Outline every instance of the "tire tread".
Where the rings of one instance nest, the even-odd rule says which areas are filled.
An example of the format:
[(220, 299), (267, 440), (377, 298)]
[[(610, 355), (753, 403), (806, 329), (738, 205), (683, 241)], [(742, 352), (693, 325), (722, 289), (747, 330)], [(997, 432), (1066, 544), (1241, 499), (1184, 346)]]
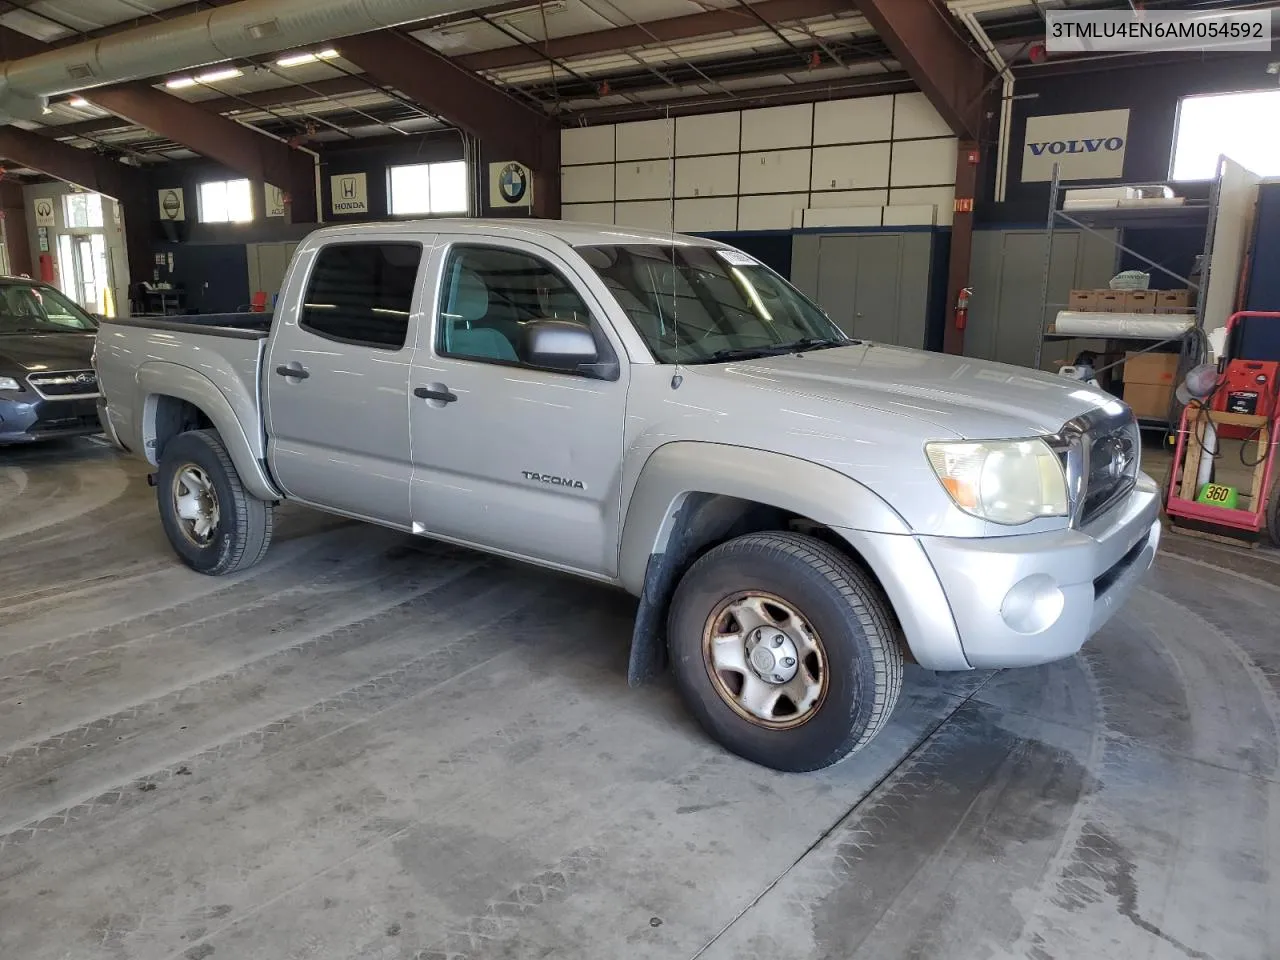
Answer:
[(830, 766), (854, 754), (874, 738), (889, 720), (900, 694), (903, 681), (904, 657), (891, 607), (878, 584), (848, 556), (829, 544), (812, 536), (788, 531), (770, 531), (744, 535), (719, 545), (702, 556), (685, 575), (692, 576), (702, 564), (732, 554), (784, 555), (795, 560), (823, 578), (837, 593), (861, 628), (867, 643), (876, 679), (870, 719), (859, 736), (839, 745), (830, 755), (804, 768), (814, 770)]
[(251, 567), (261, 561), (267, 553), (273, 535), (274, 511), (272, 505), (253, 496), (245, 490), (235, 466), (216, 429), (200, 429), (180, 435), (201, 442), (216, 459), (232, 492), (232, 503), (228, 504), (235, 522), (235, 530), (231, 537), (231, 548), (215, 567), (205, 572), (211, 575), (226, 575)]

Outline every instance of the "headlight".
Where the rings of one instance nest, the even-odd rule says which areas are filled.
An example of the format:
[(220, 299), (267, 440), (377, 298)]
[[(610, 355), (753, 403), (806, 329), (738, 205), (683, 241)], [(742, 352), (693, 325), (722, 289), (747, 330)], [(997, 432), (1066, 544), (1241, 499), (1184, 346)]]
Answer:
[(0, 390), (11, 391), (18, 391), (23, 389), (20, 384), (16, 379), (9, 377), (0, 377)]
[(933, 468), (950, 497), (960, 509), (970, 514), (999, 524), (1019, 525), (1040, 517), (1068, 516), (1069, 504), (1066, 477), (1059, 458), (1042, 439), (1012, 441), (938, 442), (926, 444), (926, 453)]

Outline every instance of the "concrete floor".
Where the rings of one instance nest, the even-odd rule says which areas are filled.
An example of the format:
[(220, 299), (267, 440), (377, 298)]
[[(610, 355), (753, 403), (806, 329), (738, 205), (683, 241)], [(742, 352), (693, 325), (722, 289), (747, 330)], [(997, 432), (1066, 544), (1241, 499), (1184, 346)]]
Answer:
[(0, 959), (288, 958), (804, 960), (808, 958), (1273, 958), (1280, 955), (1280, 788), (1277, 777), (1280, 718), (1280, 558), (1174, 538), (1135, 600), (1076, 659), (1035, 670), (948, 676), (910, 669), (897, 714), (879, 740), (849, 763), (817, 775), (778, 775), (729, 757), (693, 726), (667, 682), (633, 692), (623, 678), (633, 601), (604, 589), (296, 509), (283, 509), (277, 542), (263, 567), (232, 579), (205, 579), (178, 565), (164, 542), (141, 466), (91, 441), (0, 453)]

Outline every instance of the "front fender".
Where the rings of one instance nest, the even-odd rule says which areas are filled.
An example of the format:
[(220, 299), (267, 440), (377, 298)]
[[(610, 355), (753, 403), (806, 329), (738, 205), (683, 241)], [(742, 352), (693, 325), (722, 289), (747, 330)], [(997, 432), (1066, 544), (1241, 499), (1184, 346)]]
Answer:
[(853, 479), (821, 465), (772, 452), (712, 443), (677, 441), (657, 449), (645, 463), (628, 502), (619, 559), (620, 584), (640, 598), (630, 653), (629, 682), (634, 686), (654, 676), (664, 665), (665, 614), (678, 579), (701, 547), (744, 532), (744, 509), (754, 503), (782, 514), (800, 515), (833, 530), (859, 555), (883, 585), (901, 625), (907, 645), (920, 663), (933, 669), (968, 670), (948, 604), (938, 580), (909, 526), (883, 499)]
[(152, 361), (139, 366), (136, 375), (137, 390), (134, 409), (142, 411), (138, 428), (142, 452), (153, 465), (157, 463), (157, 412), (159, 397), (166, 396), (189, 402), (203, 412), (217, 430), (247, 491), (262, 500), (280, 500), (281, 494), (273, 484), (258, 453), (262, 442), (255, 443), (243, 426), (243, 418), (250, 415), (257, 426), (261, 413), (251, 401), (244, 399), (235, 407), (213, 381), (197, 371), (179, 364)]
[(642, 592), (650, 556), (663, 553), (686, 497), (698, 493), (732, 497), (771, 506), (809, 519), (821, 525), (877, 533), (908, 535), (912, 532), (901, 516), (876, 494), (854, 480), (827, 467), (774, 452), (730, 445), (691, 441), (676, 441), (659, 447), (645, 462), (625, 510), (625, 520), (619, 558), (619, 578), (623, 587), (636, 596)]

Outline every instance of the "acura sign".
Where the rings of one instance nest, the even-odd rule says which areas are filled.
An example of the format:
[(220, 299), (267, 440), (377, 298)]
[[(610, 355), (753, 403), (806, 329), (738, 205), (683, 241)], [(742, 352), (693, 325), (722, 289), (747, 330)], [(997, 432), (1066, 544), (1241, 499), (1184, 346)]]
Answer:
[(1029, 117), (1027, 121), (1022, 162), (1022, 182), (1047, 181), (1051, 179), (1054, 165), (1059, 164), (1061, 180), (1068, 181), (1117, 179), (1122, 177), (1128, 132), (1129, 110), (1122, 109), (1084, 113)]

